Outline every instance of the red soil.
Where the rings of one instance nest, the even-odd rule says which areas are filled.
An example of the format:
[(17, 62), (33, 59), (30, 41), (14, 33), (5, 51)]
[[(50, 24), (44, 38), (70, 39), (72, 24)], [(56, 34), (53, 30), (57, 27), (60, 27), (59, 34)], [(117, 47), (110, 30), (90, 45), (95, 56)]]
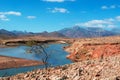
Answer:
[(98, 58), (104, 56), (108, 56), (120, 53), (120, 44), (104, 44), (106, 45), (101, 45), (93, 46), (95, 45), (90, 46), (86, 46), (84, 47), (88, 50), (91, 50), (92, 54), (91, 57), (94, 58)]
[(71, 54), (66, 57), (72, 60), (75, 61), (76, 61), (88, 59), (101, 58), (113, 55), (118, 54), (120, 54), (120, 44), (116, 43), (111, 43), (113, 44), (110, 43), (106, 43), (108, 44), (84, 44), (81, 46), (77, 46), (80, 44), (73, 45), (75, 46), (71, 48), (74, 49), (70, 52), (69, 50), (70, 53)]

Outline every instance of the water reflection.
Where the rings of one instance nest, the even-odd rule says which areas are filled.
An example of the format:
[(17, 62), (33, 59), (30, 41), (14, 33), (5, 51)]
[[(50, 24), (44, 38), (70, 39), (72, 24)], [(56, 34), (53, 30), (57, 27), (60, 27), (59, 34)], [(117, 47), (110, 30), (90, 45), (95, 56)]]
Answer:
[[(50, 44), (46, 49), (46, 51), (50, 54), (50, 58), (48, 59), (48, 63), (52, 64), (52, 66), (57, 66), (71, 63), (71, 61), (67, 59), (66, 60), (66, 55), (68, 54), (67, 52), (63, 50), (63, 46), (67, 45), (65, 44)], [(40, 60), (40, 58), (38, 54), (30, 54), (26, 53), (26, 49), (29, 47), (26, 46), (17, 46), (19, 47), (5, 48), (0, 48), (0, 55), (2, 55), (16, 57), (29, 59), (36, 60)], [(6, 76), (13, 75), (18, 73), (30, 71), (37, 68), (41, 68), (44, 66), (31, 66), (33, 67), (28, 67), (16, 68), (1, 70), (0, 71), (0, 76), (4, 76), (2, 75), (6, 74)]]

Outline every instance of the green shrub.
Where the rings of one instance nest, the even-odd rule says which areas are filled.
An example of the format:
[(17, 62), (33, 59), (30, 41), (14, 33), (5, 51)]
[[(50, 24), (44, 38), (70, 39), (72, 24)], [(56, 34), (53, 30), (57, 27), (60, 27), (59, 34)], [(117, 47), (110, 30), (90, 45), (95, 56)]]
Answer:
[(33, 40), (29, 41), (28, 42), (27, 40), (26, 45), (29, 46), (37, 45), (37, 42)]

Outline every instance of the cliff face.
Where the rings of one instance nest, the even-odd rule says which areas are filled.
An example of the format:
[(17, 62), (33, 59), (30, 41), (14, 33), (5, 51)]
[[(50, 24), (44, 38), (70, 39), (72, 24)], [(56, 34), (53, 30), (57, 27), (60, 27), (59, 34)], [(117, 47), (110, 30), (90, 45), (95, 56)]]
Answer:
[(94, 39), (96, 38), (92, 39), (80, 40), (76, 40), (76, 41), (72, 43), (73, 44), (65, 49), (65, 50), (69, 52), (71, 54), (66, 57), (70, 59), (73, 61), (78, 61), (90, 59), (100, 58), (102, 59), (103, 57), (112, 56), (110, 55), (120, 54), (120, 44), (119, 40), (120, 42), (120, 37), (114, 37), (117, 39), (113, 40), (112, 38), (106, 38), (102, 39), (104, 38), (99, 39), (101, 38)]

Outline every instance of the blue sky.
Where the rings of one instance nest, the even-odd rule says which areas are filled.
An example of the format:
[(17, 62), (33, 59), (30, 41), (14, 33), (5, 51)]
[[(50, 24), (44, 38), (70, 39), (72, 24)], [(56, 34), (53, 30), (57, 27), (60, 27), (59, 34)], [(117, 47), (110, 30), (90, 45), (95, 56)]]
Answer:
[(50, 31), (48, 32), (59, 30), (65, 28), (72, 27), (76, 25), (78, 25), (84, 27), (98, 27), (107, 29), (118, 28), (120, 27), (120, 0), (0, 0), (0, 29), (13, 30), (24, 31), (39, 32), (46, 31)]

